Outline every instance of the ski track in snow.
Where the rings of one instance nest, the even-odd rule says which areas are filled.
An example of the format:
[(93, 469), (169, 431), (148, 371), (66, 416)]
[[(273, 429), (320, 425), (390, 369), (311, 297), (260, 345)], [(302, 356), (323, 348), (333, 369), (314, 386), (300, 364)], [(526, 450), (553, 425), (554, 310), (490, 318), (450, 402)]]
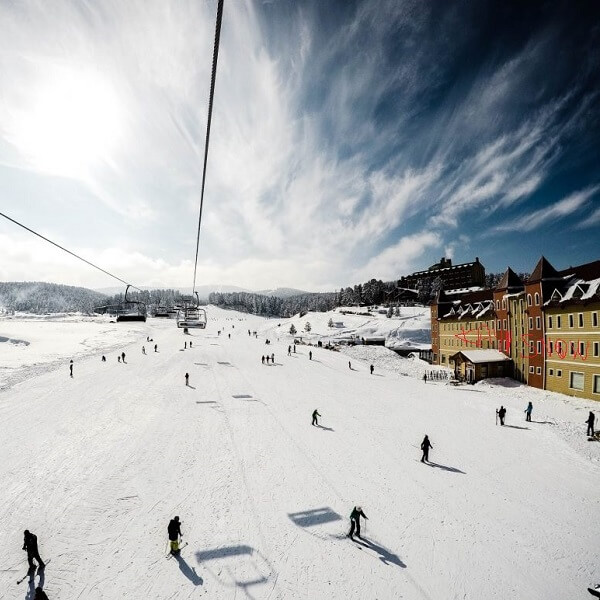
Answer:
[[(45, 574), (45, 588), (50, 598), (114, 599), (237, 598), (281, 600), (310, 598), (379, 599), (540, 598), (545, 600), (581, 597), (589, 584), (600, 578), (599, 524), (600, 444), (585, 441), (583, 420), (593, 404), (503, 381), (453, 388), (440, 382), (424, 383), (419, 378), (432, 367), (376, 346), (348, 348), (341, 353), (299, 345), (296, 354), (287, 357), (289, 323), (210, 308), (208, 329), (185, 337), (172, 321), (152, 319), (145, 324), (74, 324), (69, 340), (53, 340), (54, 347), (34, 368), (36, 344), (45, 347), (41, 336), (17, 335), (18, 321), (12, 321), (9, 338), (31, 340), (27, 365), (13, 365), (11, 380), (0, 392), (0, 485), (3, 492), (0, 519), (6, 542), (0, 549), (0, 598), (21, 599), (30, 591), (14, 584), (27, 563), (21, 548), (23, 528), (38, 534), (41, 556), (52, 560)], [(166, 559), (166, 524), (177, 513), (181, 518), (186, 546), (180, 558)], [(352, 505), (361, 503), (367, 515), (365, 546), (345, 539)], [(420, 464), (419, 444), (426, 432), (432, 440), (431, 465)], [(495, 409), (502, 402), (508, 409), (507, 427), (494, 426)], [(529, 399), (534, 403), (534, 423), (526, 424), (522, 412)], [(331, 314), (307, 315), (317, 332)], [(68, 359), (78, 346), (73, 380), (68, 375)], [(262, 365), (260, 356), (274, 352), (276, 365)], [(310, 426), (310, 415), (318, 407), (321, 427)], [(113, 354), (125, 350), (128, 363), (116, 363)], [(190, 388), (183, 385), (184, 372), (190, 372)], [(247, 336), (247, 329), (260, 331), (258, 339)], [(192, 340), (195, 346), (182, 352), (183, 342)], [(375, 376), (368, 373), (370, 362), (376, 365)]]

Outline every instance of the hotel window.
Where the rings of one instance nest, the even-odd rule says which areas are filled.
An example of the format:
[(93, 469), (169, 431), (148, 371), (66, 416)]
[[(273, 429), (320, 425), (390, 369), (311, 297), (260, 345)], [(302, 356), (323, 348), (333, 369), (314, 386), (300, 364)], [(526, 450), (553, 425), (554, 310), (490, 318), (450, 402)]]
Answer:
[(553, 352), (553, 348), (554, 344), (551, 340), (549, 343), (549, 353), (551, 356)]
[(541, 367), (537, 367), (536, 369), (536, 373), (537, 375), (541, 375)]
[(600, 394), (600, 375), (594, 375), (593, 388), (593, 393), (598, 394)]
[(533, 330), (533, 318), (531, 317), (529, 317), (529, 331)]
[(593, 312), (592, 315), (592, 323), (593, 327), (598, 327), (598, 314), (597, 312)]
[(541, 329), (541, 317), (537, 316), (539, 317), (536, 317), (536, 329)]
[(554, 371), (551, 367), (549, 370), (549, 374), (551, 377), (554, 373)]
[(561, 327), (561, 315), (557, 315), (557, 328), (560, 329)]
[(530, 374), (534, 374), (534, 367), (532, 366), (529, 367), (529, 372)]
[(569, 328), (573, 328), (574, 326), (574, 316), (573, 314), (569, 314), (568, 316), (569, 324)]
[(593, 356), (595, 357), (599, 357), (600, 355), (600, 342), (593, 342)]
[(500, 308), (500, 304), (499, 300), (496, 300), (496, 309), (499, 310)]
[(542, 343), (541, 341), (537, 341), (537, 354), (540, 355), (541, 355), (542, 351)]
[(562, 371), (561, 369), (557, 369), (556, 374), (557, 377), (561, 377), (562, 375)]
[(530, 341), (529, 342), (529, 353), (532, 354), (534, 353), (534, 341), (532, 340)]
[(506, 299), (503, 298), (502, 301), (502, 309), (505, 310), (506, 310)]
[(536, 292), (535, 295), (535, 305), (539, 305), (540, 303), (540, 297), (539, 293)]
[(570, 343), (569, 341), (569, 354), (572, 356), (574, 356), (575, 352), (575, 342), (571, 341)]
[(570, 372), (569, 387), (576, 390), (584, 390), (584, 373), (576, 372)]
[(562, 354), (563, 350), (563, 342), (561, 341), (557, 341), (556, 344), (556, 350), (558, 355)]
[(579, 343), (579, 353), (582, 358), (586, 356), (587, 352), (586, 351), (586, 343), (581, 341)]
[(578, 327), (582, 328), (583, 326), (584, 328), (584, 322), (583, 313), (578, 313)]
[(552, 316), (548, 316), (548, 329), (552, 329), (553, 325), (553, 321)]
[(506, 330), (507, 328), (507, 322), (505, 318), (503, 321), (503, 329)]
[(527, 302), (528, 306), (531, 306), (532, 304), (532, 298), (531, 294), (528, 294), (527, 297)]

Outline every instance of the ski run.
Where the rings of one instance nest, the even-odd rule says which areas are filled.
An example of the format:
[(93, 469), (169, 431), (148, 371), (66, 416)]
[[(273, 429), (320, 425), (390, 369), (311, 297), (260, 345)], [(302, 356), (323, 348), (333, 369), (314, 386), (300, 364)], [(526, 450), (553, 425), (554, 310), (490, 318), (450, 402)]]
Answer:
[[(208, 307), (208, 328), (185, 335), (169, 320), (151, 319), (146, 323), (109, 323), (108, 319), (76, 317), (52, 320), (17, 318), (0, 320), (0, 531), (0, 599), (32, 599), (41, 577), (49, 600), (168, 600), (189, 598), (291, 600), (295, 599), (562, 600), (591, 597), (586, 590), (600, 581), (600, 443), (587, 440), (585, 419), (595, 404), (501, 380), (455, 387), (442, 380), (423, 382), (422, 375), (433, 368), (418, 359), (402, 358), (384, 347), (360, 346), (339, 352), (299, 344), (289, 354), (291, 322), (307, 342), (329, 334), (324, 325), (336, 313), (310, 314), (302, 319), (267, 319)], [(27, 555), (22, 549), (25, 528), (36, 534), (46, 569), (16, 584), (27, 572)], [(176, 515), (180, 517), (183, 544), (180, 554), (168, 558), (167, 524)], [(363, 507), (362, 540), (347, 538), (353, 507)], [(428, 463), (421, 463), (420, 445), (426, 433), (432, 443)], [(496, 425), (495, 410), (502, 404), (507, 410), (505, 427)], [(363, 317), (345, 317), (344, 322), (372, 328)], [(533, 402), (532, 422), (525, 422), (524, 409)], [(416, 314), (415, 332), (427, 321)], [(313, 324), (310, 334), (301, 333), (306, 320)], [(311, 425), (313, 410), (318, 409), (318, 426)]]

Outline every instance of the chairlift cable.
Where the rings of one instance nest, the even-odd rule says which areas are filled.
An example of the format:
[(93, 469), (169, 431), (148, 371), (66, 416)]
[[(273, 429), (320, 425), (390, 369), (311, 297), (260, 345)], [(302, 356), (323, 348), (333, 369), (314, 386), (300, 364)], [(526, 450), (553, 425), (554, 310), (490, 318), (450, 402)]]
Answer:
[(218, 0), (214, 43), (213, 56), (208, 112), (203, 168), (199, 214), (195, 258), (192, 294), (194, 296), (195, 291), (197, 268), (199, 249), (200, 233), (202, 218), (204, 195), (209, 145), (211, 126), (213, 102), (220, 37), (223, 7), (223, 0)]
[(51, 244), (80, 260), (100, 271), (113, 278), (141, 292), (142, 290), (117, 276), (109, 272), (84, 258), (60, 245), (14, 219), (5, 214), (0, 211), (0, 215), (10, 221)]

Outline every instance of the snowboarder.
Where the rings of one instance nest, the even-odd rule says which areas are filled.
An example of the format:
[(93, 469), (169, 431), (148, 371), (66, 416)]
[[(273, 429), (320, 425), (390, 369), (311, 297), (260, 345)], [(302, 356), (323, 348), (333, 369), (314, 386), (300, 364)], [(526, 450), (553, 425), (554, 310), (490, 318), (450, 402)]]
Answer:
[(497, 412), (500, 419), (500, 423), (502, 427), (504, 424), (505, 417), (506, 413), (506, 408), (502, 407), (504, 406), (502, 404), (500, 408)]
[(37, 588), (36, 586), (34, 600), (49, 600), (48, 597), (41, 587), (38, 586)]
[(155, 344), (154, 347), (154, 351), (157, 352), (158, 351), (157, 348), (157, 344)]
[(427, 382), (427, 374), (426, 372), (423, 376), (423, 380), (426, 385)]
[(288, 346), (288, 356), (291, 356), (291, 346)]
[(34, 559), (38, 562), (40, 570), (45, 568), (45, 564), (40, 557), (38, 549), (37, 536), (33, 534), (28, 530), (24, 530), (24, 541), (23, 550), (27, 550), (27, 555), (30, 571), (35, 569)]
[(350, 520), (351, 524), (350, 529), (348, 535), (352, 540), (356, 529), (356, 536), (361, 540), (360, 529), (360, 519), (361, 515), (364, 519), (369, 519), (362, 510), (361, 506), (355, 506), (350, 516)]
[(421, 460), (421, 462), (429, 462), (428, 456), (430, 447), (431, 448), (433, 448), (429, 440), (428, 435), (425, 435), (424, 439), (421, 444), (421, 449), (423, 453)]
[(181, 523), (178, 516), (176, 516), (169, 522), (168, 529), (168, 533), (170, 544), (171, 551), (173, 554), (177, 554), (180, 552), (179, 545), (179, 537), (183, 537), (181, 530)]
[(309, 351), (309, 360), (312, 360), (312, 351)]
[(70, 376), (72, 379), (73, 375), (73, 360), (70, 360), (70, 367), (69, 365), (70, 371)]
[(318, 424), (317, 417), (318, 417), (322, 416), (318, 413), (318, 409), (315, 409), (312, 414), (312, 425), (314, 426), (318, 426)]
[(527, 406), (527, 407), (524, 412), (526, 413), (526, 420), (527, 422), (531, 422), (531, 415), (533, 408), (532, 402), (530, 401)]
[(106, 362), (106, 358), (103, 354), (102, 357), (101, 361), (103, 362)]
[(587, 426), (587, 436), (590, 437), (594, 437), (594, 429), (595, 417), (594, 413), (590, 410), (588, 418), (586, 422)]
[(370, 374), (373, 374), (374, 372), (374, 366), (372, 363), (370, 366)]
[(189, 386), (189, 373), (186, 372), (185, 377), (185, 385), (188, 386)]
[(145, 355), (146, 353), (145, 346), (142, 346), (142, 354)]
[(124, 352), (121, 353), (122, 362), (124, 363), (126, 362), (125, 360), (125, 356), (126, 356)]

